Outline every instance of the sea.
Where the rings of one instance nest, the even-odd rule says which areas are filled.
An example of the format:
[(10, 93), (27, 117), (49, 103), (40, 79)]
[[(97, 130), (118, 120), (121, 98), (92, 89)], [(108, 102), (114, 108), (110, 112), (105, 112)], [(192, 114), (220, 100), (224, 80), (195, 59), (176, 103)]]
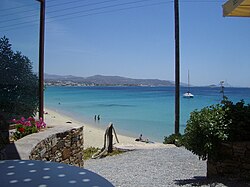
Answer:
[[(175, 106), (175, 87), (144, 87), (140, 86), (136, 87), (123, 87), (119, 86), (111, 87), (106, 86), (84, 87), (48, 86), (45, 90), (45, 107), (71, 117), (83, 123), (95, 126), (95, 127), (105, 129), (112, 122), (117, 133), (138, 138), (141, 133), (143, 138), (147, 138), (152, 141), (163, 142), (165, 136), (168, 136), (174, 132)], [(182, 96), (188, 89), (182, 86), (180, 90), (181, 97), (180, 100), (180, 132), (183, 133), (185, 129), (187, 120), (188, 120), (192, 111), (201, 109), (204, 107), (220, 103), (222, 99), (221, 87), (191, 87), (190, 89), (195, 98), (189, 99), (183, 98)], [(243, 99), (246, 104), (250, 103), (250, 88), (229, 88), (225, 87), (224, 93), (229, 99), (235, 103)], [(100, 115), (100, 120), (94, 119), (95, 115)]]

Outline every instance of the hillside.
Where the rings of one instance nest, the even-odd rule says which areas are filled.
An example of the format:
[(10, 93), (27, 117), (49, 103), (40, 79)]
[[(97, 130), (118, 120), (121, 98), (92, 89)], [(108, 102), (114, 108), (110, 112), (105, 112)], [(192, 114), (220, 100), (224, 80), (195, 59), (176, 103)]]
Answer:
[(174, 86), (174, 82), (165, 80), (153, 79), (135, 79), (117, 76), (108, 76), (98, 75), (87, 77), (81, 77), (69, 75), (65, 76), (57, 75), (45, 74), (45, 83), (49, 85), (99, 85), (103, 85), (110, 86), (108, 85), (127, 86)]

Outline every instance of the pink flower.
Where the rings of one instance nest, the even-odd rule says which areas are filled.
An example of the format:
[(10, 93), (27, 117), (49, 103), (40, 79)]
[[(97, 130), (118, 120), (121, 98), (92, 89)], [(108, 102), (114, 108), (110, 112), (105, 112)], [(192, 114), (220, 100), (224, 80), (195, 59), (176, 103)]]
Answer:
[(46, 127), (46, 123), (44, 122), (42, 118), (40, 118), (40, 123), (41, 127), (45, 128)]
[(27, 121), (23, 124), (26, 126), (32, 126), (31, 122), (29, 121)]
[(36, 126), (39, 130), (41, 127), (40, 122), (38, 121), (36, 121)]
[(28, 121), (32, 122), (36, 120), (32, 117), (30, 117), (29, 116)]
[(12, 122), (16, 124), (22, 124), (23, 126), (24, 121), (13, 119)]
[(44, 122), (42, 118), (41, 117), (39, 121), (36, 121), (36, 126), (39, 130), (41, 128), (45, 128), (46, 127), (46, 123)]
[(41, 124), (44, 129), (46, 127), (46, 123), (45, 122), (41, 122), (43, 123)]

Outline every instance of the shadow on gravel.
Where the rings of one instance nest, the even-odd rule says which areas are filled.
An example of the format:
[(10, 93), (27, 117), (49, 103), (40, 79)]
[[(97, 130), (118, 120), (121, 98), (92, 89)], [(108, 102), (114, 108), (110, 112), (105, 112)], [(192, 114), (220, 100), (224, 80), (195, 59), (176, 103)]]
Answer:
[(250, 187), (250, 182), (237, 181), (233, 180), (217, 178), (213, 179), (208, 179), (207, 177), (201, 176), (195, 176), (195, 177), (191, 179), (175, 180), (175, 183), (180, 186), (188, 185), (193, 186), (207, 186), (214, 187), (219, 186), (236, 187)]

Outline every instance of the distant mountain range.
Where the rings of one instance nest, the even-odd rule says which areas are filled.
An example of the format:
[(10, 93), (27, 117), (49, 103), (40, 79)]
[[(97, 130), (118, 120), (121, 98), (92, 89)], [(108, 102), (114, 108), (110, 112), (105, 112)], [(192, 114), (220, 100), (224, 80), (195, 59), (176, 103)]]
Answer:
[[(96, 75), (88, 77), (82, 77), (70, 75), (58, 75), (46, 74), (45, 72), (45, 82), (47, 85), (68, 86), (175, 86), (175, 85), (174, 81), (165, 80), (153, 79), (136, 79), (118, 76), (112, 76)], [(210, 84), (212, 85), (202, 86), (203, 87), (221, 87), (221, 85), (219, 84)], [(229, 83), (225, 82), (223, 87), (232, 87)], [(180, 83), (180, 86), (185, 87), (189, 86), (186, 83)], [(193, 85), (189, 85), (192, 87), (193, 87)]]
[[(60, 75), (57, 75), (45, 74), (45, 83), (51, 85), (80, 85), (78, 86), (85, 85), (105, 85), (110, 86), (108, 85), (127, 86), (174, 86), (174, 82), (172, 81), (163, 80), (155, 79), (135, 79), (117, 76), (108, 76), (98, 75), (87, 77), (81, 77), (69, 75), (64, 76)], [(185, 86), (187, 85), (182, 83), (183, 84), (180, 85)]]
[[(218, 84), (214, 84), (206, 86), (207, 87), (221, 87), (221, 85), (219, 82)], [(227, 82), (226, 82), (222, 85), (225, 87), (234, 87), (232, 85)]]

